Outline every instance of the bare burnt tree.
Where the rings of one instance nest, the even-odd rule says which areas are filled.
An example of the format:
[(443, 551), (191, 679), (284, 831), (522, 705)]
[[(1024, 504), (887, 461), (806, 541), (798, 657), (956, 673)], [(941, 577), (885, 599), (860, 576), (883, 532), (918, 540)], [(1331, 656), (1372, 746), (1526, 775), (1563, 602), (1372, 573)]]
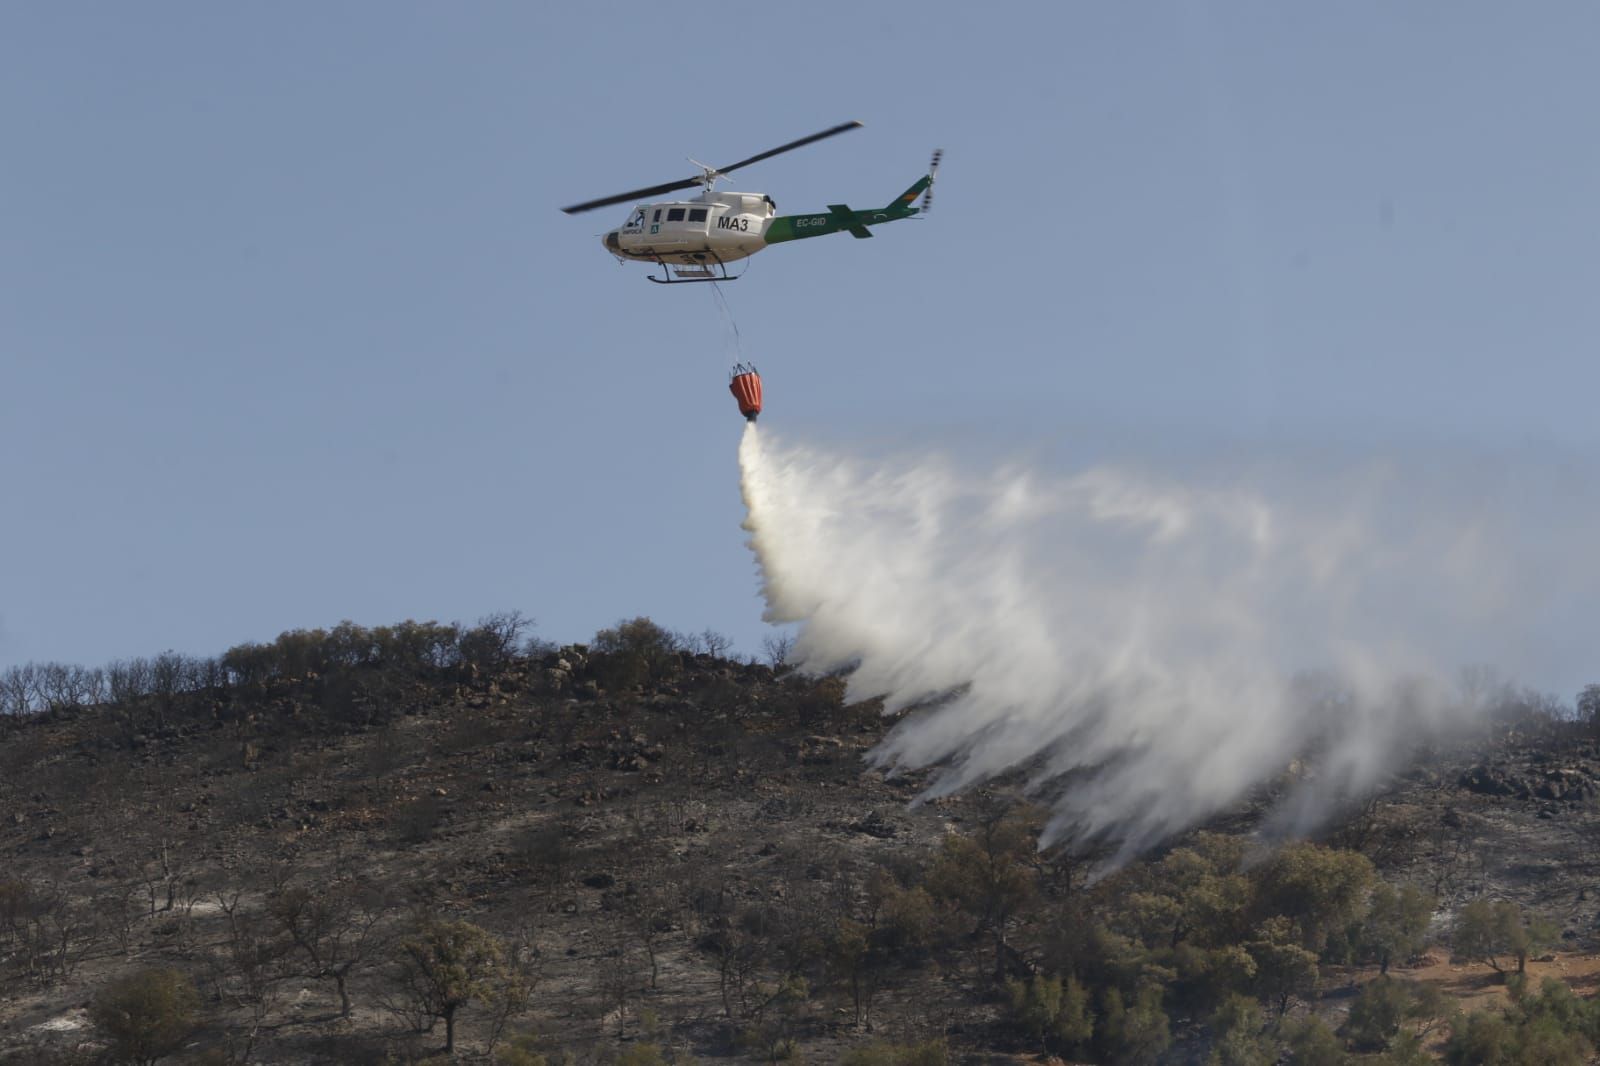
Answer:
[(459, 655), (463, 664), (483, 671), (501, 669), (517, 656), (526, 632), (535, 624), (519, 610), (504, 612), (496, 612), (479, 619), (476, 625), (461, 634), (459, 645)]
[(73, 709), (79, 705), (76, 696), (72, 668), (63, 663), (42, 663), (39, 669), (39, 695), (44, 708), (51, 711), (63, 711)]
[(225, 1052), (229, 1063), (244, 1063), (250, 1060), (268, 1018), (277, 1007), (280, 987), (287, 973), (281, 963), (291, 946), (276, 932), (271, 916), (243, 905), (245, 891), (235, 887), (217, 889), (212, 896), (226, 920), (226, 936), (220, 945), (209, 954), (208, 965), (211, 984), (217, 1001), (246, 1010), (246, 1023), (229, 1027)]
[(603, 1017), (614, 1013), (616, 1020), (616, 1035), (619, 1040), (625, 1036), (625, 1025), (631, 1009), (638, 997), (640, 986), (637, 962), (633, 956), (628, 943), (624, 941), (616, 944), (601, 957), (597, 968), (596, 993)]
[(544, 961), (535, 943), (534, 928), (523, 923), (509, 936), (502, 939), (503, 967), (487, 998), (491, 1017), (485, 1053), (492, 1062), (495, 1050), (511, 1021), (528, 1010), (542, 978)]
[(678, 904), (670, 886), (650, 882), (623, 897), (622, 910), (625, 924), (634, 941), (644, 950), (649, 968), (649, 989), (656, 990), (658, 983), (660, 960), (659, 955), (664, 941), (671, 931)]
[(718, 969), (720, 994), (726, 1016), (733, 1016), (733, 1004), (737, 1003), (739, 1015), (747, 1017), (759, 1011), (765, 998), (758, 977), (769, 947), (767, 941), (771, 934), (772, 918), (766, 908), (751, 905), (732, 915), (716, 933), (712, 941), (713, 953)]
[(130, 705), (151, 692), (153, 672), (150, 661), (142, 658), (115, 661), (106, 668), (107, 691), (111, 702), (121, 705)]
[(0, 878), (0, 948), (5, 948), (4, 952), (0, 952), (0, 958), (14, 955), (27, 916), (33, 904), (33, 889), (30, 883), (20, 878)]
[(160, 835), (152, 842), (149, 850), (139, 865), (139, 875), (148, 899), (149, 916), (153, 918), (159, 912), (164, 913), (171, 912), (178, 904), (186, 882), (192, 880), (187, 859), (177, 841), (166, 835)]
[(103, 671), (97, 669), (91, 670), (81, 666), (47, 662), (37, 670), (37, 695), (44, 709), (57, 712), (76, 710), (98, 703), (104, 698), (105, 684)]
[(64, 882), (14, 879), (0, 882), (0, 944), (6, 948), (0, 960), (8, 955), (17, 975), (41, 985), (70, 977), (100, 941), (101, 934), (90, 902), (76, 898)]
[(131, 952), (133, 944), (133, 929), (145, 911), (141, 902), (144, 887), (137, 881), (125, 878), (114, 878), (93, 892), (92, 904), (101, 928), (109, 938), (116, 951), (125, 956)]
[(787, 632), (780, 632), (766, 635), (763, 639), (763, 649), (767, 664), (776, 669), (787, 666), (792, 655), (795, 644), (794, 634)]
[(48, 977), (55, 980), (63, 980), (71, 976), (82, 961), (93, 953), (101, 941), (102, 932), (90, 902), (78, 897), (65, 882), (57, 881), (45, 885), (42, 907), (38, 919), (38, 936)]
[(39, 697), (39, 671), (35, 664), (30, 663), (8, 668), (0, 677), (0, 712), (20, 716), (27, 715), (37, 708)]
[(176, 695), (187, 690), (188, 665), (184, 656), (169, 650), (156, 657), (151, 665), (152, 724), (155, 729), (164, 729), (173, 710)]
[(705, 653), (716, 658), (726, 658), (728, 652), (732, 647), (733, 641), (723, 634), (708, 628), (699, 633), (699, 642)]
[(375, 886), (361, 881), (349, 880), (330, 883), (289, 885), (274, 893), (267, 907), (280, 933), (288, 940), (302, 965), (300, 973), (311, 980), (332, 981), (340, 1004), (339, 1017), (349, 1018), (352, 1008), (349, 986), (351, 975), (370, 962), (381, 946), (381, 925), (389, 909), (386, 898)]

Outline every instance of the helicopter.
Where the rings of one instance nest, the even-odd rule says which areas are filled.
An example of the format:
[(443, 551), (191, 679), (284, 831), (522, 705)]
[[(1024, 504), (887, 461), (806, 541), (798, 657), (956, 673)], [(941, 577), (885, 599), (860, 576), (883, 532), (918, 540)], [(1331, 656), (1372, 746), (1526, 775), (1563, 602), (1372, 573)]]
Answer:
[[(745, 259), (773, 244), (845, 231), (857, 238), (872, 238), (870, 226), (927, 213), (942, 150), (934, 151), (928, 173), (883, 208), (857, 211), (843, 204), (829, 204), (825, 211), (796, 215), (778, 215), (775, 201), (765, 193), (714, 192), (714, 183), (737, 169), (862, 126), (860, 121), (847, 122), (719, 168), (689, 160), (703, 172), (698, 176), (588, 201), (561, 209), (571, 215), (629, 201), (643, 200), (698, 185), (703, 189), (695, 199), (637, 203), (622, 226), (601, 236), (603, 246), (621, 262), (640, 261), (658, 264), (664, 277), (648, 276), (650, 281), (662, 284), (733, 280), (743, 275), (729, 275), (727, 264)], [(912, 206), (919, 196), (924, 199), (920, 206)]]

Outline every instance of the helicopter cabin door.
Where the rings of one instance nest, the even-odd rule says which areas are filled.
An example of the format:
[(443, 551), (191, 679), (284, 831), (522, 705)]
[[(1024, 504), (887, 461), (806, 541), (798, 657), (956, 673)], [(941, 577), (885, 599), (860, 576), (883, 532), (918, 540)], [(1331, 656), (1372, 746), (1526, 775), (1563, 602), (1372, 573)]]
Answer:
[[(674, 250), (691, 246), (698, 248), (704, 245), (708, 214), (707, 207), (702, 204), (663, 204), (651, 211), (660, 210), (663, 216), (660, 224), (660, 231), (651, 238), (652, 245), (657, 251), (670, 252)], [(655, 223), (648, 227), (653, 231)]]

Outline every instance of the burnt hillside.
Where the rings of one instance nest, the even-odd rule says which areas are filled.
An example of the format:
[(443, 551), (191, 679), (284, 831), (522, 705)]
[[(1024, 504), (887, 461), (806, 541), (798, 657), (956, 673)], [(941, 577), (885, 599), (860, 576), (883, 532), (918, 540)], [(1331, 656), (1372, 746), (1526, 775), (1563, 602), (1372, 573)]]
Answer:
[[(0, 1062), (125, 1061), (247, 1063), (795, 1061), (877, 1063), (1068, 1061), (1268, 1061), (1451, 1055), (1471, 1024), (1407, 970), (1458, 955), (1458, 972), (1503, 990), (1497, 971), (1572, 965), (1591, 949), (1598, 902), (1590, 887), (1600, 755), (1578, 726), (1534, 714), (1456, 749), (1427, 751), (1382, 794), (1359, 803), (1319, 841), (1262, 853), (1251, 836), (1274, 788), (1205, 830), (1108, 877), (1092, 877), (1095, 855), (1034, 848), (1040, 813), (1004, 786), (913, 808), (918, 782), (872, 771), (862, 757), (888, 726), (875, 705), (845, 705), (843, 683), (725, 659), (636, 619), (584, 646), (522, 648), (516, 631), (406, 626), (293, 634), (188, 668), (184, 678), (0, 719)], [(1555, 1007), (1531, 986), (1500, 1028), (1510, 1047)], [(1559, 1037), (1584, 1056), (1600, 1043), (1586, 1013), (1571, 1011)]]

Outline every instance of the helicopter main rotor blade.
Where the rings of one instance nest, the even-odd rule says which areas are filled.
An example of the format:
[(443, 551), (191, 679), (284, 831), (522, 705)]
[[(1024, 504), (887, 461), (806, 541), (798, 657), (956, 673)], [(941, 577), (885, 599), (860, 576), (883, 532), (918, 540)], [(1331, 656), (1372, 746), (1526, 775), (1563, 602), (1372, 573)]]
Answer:
[(718, 168), (719, 173), (726, 174), (734, 170), (777, 155), (862, 126), (861, 121), (850, 121), (761, 153), (730, 165)]
[(623, 202), (646, 199), (660, 194), (693, 187), (702, 183), (701, 178), (692, 178), (635, 190), (590, 201), (563, 208), (564, 213), (575, 214)]
[[(606, 197), (562, 208), (563, 213), (575, 214), (623, 202), (645, 199), (665, 193), (705, 184), (706, 178), (702, 176), (648, 187)], [(725, 175), (734, 170), (777, 155), (862, 126), (861, 121), (851, 121), (794, 141), (716, 170), (714, 174)]]

